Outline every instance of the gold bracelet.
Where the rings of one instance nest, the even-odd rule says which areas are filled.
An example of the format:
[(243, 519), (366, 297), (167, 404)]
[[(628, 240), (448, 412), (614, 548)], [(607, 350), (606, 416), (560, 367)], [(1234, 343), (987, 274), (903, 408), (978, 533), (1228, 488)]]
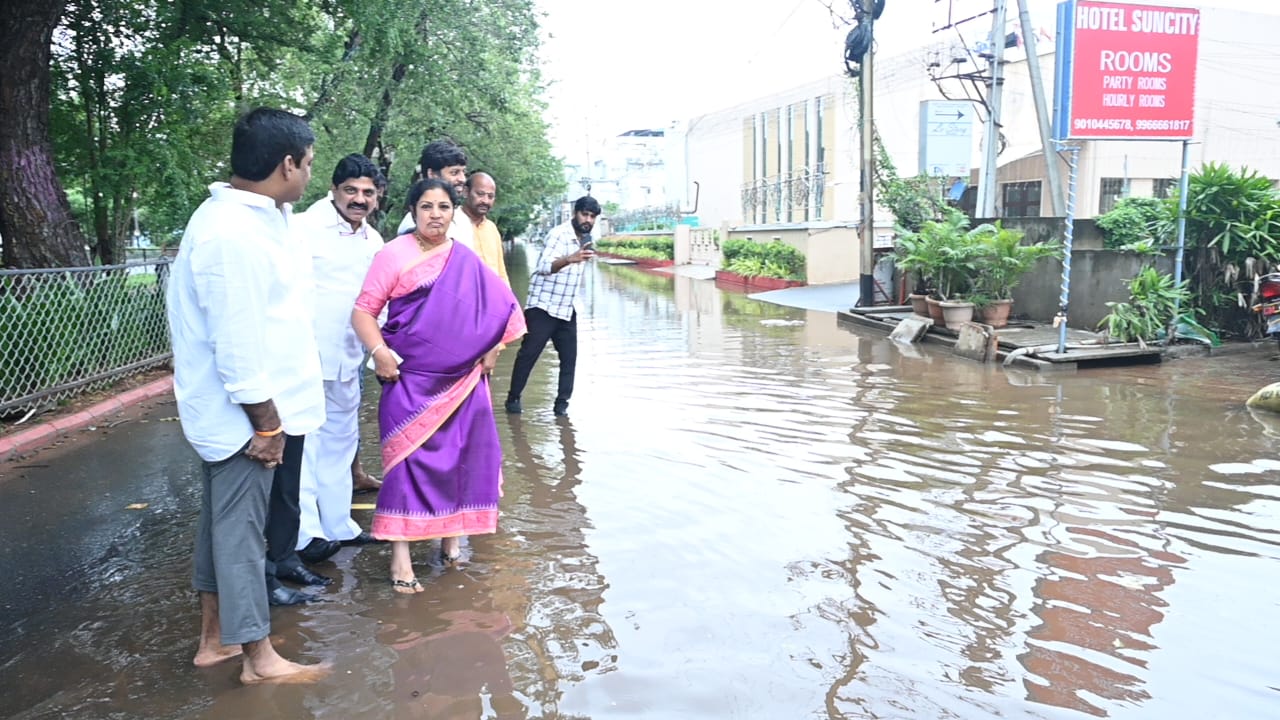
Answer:
[(267, 438), (276, 436), (283, 433), (283, 427), (281, 426), (273, 430), (269, 431), (263, 431), (255, 430), (254, 433), (257, 436)]

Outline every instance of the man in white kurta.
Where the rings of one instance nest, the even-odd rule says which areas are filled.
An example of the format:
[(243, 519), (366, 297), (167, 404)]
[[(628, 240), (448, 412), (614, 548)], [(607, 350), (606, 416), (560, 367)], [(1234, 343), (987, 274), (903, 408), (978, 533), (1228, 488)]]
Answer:
[(314, 331), (320, 355), (327, 413), (322, 427), (308, 437), (303, 456), (300, 500), (301, 514), (297, 547), (303, 556), (335, 553), (339, 543), (354, 544), (373, 541), (351, 517), (352, 465), (359, 442), (358, 415), (361, 400), (360, 377), (365, 353), (350, 324), (351, 312), (373, 258), (383, 245), (381, 235), (365, 220), (377, 207), (377, 185), (381, 172), (363, 155), (348, 155), (335, 168), (331, 193), (294, 218), (293, 229), (310, 250), (314, 283)]

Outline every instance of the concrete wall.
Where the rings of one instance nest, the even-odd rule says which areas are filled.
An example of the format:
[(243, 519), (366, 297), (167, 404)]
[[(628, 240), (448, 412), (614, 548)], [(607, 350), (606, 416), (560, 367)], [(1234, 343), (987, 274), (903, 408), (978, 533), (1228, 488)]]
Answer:
[[(857, 281), (860, 273), (859, 240), (857, 227), (843, 225), (814, 227), (799, 225), (784, 226), (760, 226), (728, 230), (725, 235), (732, 239), (750, 239), (763, 244), (778, 239), (801, 251), (806, 257), (806, 277), (809, 285), (845, 283)], [(877, 233), (886, 234), (891, 232), (891, 227), (877, 228)]]
[[(1128, 289), (1124, 282), (1132, 278), (1147, 265), (1153, 265), (1162, 272), (1170, 273), (1174, 269), (1172, 260), (1164, 257), (1154, 258), (1123, 252), (1108, 250), (1081, 250), (1073, 252), (1069, 306), (1069, 327), (1089, 330), (1093, 330), (1101, 319), (1109, 313), (1106, 302), (1128, 301)], [(1014, 290), (1013, 314), (1044, 322), (1051, 321), (1058, 311), (1062, 269), (1062, 263), (1054, 258), (1041, 261), (1033, 271), (1028, 274)]]
[[(1048, 241), (1063, 243), (1065, 231), (1064, 218), (1047, 217), (1027, 218), (1000, 218), (1001, 225), (1007, 229), (1022, 230), (1024, 233), (1023, 244), (1036, 244)], [(1103, 236), (1093, 219), (1077, 219), (1074, 223), (1073, 246), (1077, 251), (1103, 249)], [(973, 219), (971, 228), (984, 223), (994, 223), (996, 219)]]

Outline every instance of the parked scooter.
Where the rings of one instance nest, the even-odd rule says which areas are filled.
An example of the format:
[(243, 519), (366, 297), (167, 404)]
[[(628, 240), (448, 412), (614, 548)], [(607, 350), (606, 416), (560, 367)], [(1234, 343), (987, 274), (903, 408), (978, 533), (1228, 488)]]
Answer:
[(1252, 306), (1252, 310), (1262, 316), (1266, 326), (1266, 334), (1275, 336), (1280, 343), (1280, 273), (1271, 273), (1257, 278), (1255, 297), (1259, 302)]

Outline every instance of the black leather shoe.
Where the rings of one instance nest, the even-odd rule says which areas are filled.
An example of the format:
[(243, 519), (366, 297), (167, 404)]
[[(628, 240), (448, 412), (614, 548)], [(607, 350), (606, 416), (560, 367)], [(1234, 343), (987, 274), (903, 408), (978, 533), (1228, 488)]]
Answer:
[(288, 606), (306, 603), (320, 599), (318, 596), (282, 586), (277, 586), (267, 594), (270, 606)]
[(347, 540), (341, 541), (341, 546), (358, 546), (388, 542), (374, 538), (371, 534), (366, 531), (353, 538)]
[(568, 402), (566, 401), (554, 403), (553, 412), (555, 416), (568, 416)]
[(522, 404), (520, 399), (508, 399), (505, 403), (505, 409), (508, 414), (522, 414)]
[(341, 549), (342, 545), (340, 542), (327, 540), (319, 538), (314, 538), (302, 549), (297, 552), (298, 556), (304, 563), (313, 564), (323, 562), (329, 559)]
[(285, 572), (276, 572), (276, 579), (293, 582), (309, 586), (326, 586), (333, 582), (332, 578), (320, 575), (311, 571), (302, 565)]

